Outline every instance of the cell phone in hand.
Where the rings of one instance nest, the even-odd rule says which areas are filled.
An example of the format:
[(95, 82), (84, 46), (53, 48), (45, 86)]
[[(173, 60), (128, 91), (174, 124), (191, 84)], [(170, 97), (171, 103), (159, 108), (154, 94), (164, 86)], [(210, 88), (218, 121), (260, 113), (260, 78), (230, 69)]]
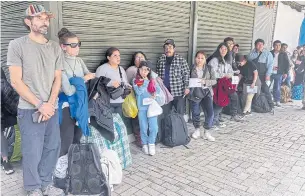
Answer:
[(40, 112), (36, 111), (38, 112), (34, 112), (32, 115), (33, 124), (34, 123), (40, 123), (41, 121), (41, 119), (39, 119), (40, 115), (41, 115)]

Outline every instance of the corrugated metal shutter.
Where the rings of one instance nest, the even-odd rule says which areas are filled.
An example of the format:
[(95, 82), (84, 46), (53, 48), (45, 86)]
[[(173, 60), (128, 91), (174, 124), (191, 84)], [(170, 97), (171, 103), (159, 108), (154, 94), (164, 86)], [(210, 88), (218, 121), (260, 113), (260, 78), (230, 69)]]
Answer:
[(8, 67), (6, 66), (7, 52), (7, 48), (10, 41), (16, 38), (26, 35), (28, 32), (22, 21), (24, 17), (25, 11), (29, 4), (39, 4), (39, 2), (14, 1), (2, 1), (1, 4), (1, 65), (4, 69), (6, 75), (9, 81), (8, 72)]
[(106, 49), (112, 46), (119, 48), (121, 53), (121, 66), (125, 67), (129, 65), (132, 55), (135, 51), (142, 50), (147, 56), (154, 64), (163, 52), (163, 42), (168, 38), (172, 38), (176, 41), (177, 52), (187, 58), (188, 53), (188, 49), (190, 25), (190, 2), (126, 2), (78, 2), (64, 1), (62, 5), (63, 13), (63, 26), (75, 33), (80, 37), (82, 44), (80, 55), (83, 59), (90, 70), (95, 70), (104, 56)]
[(198, 11), (198, 27), (197, 48), (205, 51), (208, 55), (212, 54), (220, 43), (227, 37), (233, 37), (236, 43), (240, 44), (240, 53), (247, 53), (251, 50), (253, 31), (254, 20), (255, 14), (255, 8), (233, 2), (218, 1), (200, 1)]

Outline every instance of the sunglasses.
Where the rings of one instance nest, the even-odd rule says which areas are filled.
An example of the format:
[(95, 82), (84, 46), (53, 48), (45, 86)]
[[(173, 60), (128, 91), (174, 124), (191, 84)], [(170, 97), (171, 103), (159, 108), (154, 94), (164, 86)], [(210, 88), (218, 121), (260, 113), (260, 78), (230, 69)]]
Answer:
[(66, 46), (71, 46), (69, 47), (74, 48), (78, 47), (76, 46), (81, 47), (81, 42), (80, 41), (77, 43), (70, 43), (62, 44)]

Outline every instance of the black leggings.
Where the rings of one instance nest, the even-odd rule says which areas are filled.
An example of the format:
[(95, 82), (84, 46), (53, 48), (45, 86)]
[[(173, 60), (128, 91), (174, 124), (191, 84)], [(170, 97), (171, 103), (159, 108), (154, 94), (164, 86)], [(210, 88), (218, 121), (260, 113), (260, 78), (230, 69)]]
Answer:
[(67, 108), (64, 108), (62, 112), (63, 112), (62, 119), (62, 123), (60, 126), (61, 145), (60, 156), (62, 156), (68, 153), (69, 148), (71, 144), (78, 143), (80, 143), (80, 140), (82, 136), (82, 132), (80, 128), (77, 125), (76, 127), (76, 122), (75, 120), (71, 118), (70, 112), (70, 108), (69, 107), (65, 107)]

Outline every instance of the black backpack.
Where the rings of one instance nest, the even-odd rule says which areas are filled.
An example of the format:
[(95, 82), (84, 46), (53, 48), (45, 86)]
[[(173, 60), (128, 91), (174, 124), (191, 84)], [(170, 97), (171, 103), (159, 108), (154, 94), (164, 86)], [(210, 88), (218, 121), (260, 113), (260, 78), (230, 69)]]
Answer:
[(173, 109), (170, 114), (166, 116), (163, 120), (162, 125), (162, 130), (164, 135), (163, 144), (167, 146), (172, 147), (183, 145), (187, 145), (190, 141), (190, 138), (188, 134), (188, 130), (187, 125), (182, 114), (177, 113), (175, 109)]
[(267, 113), (271, 111), (272, 109), (268, 102), (268, 101), (264, 93), (260, 93), (258, 97), (256, 95), (254, 98), (252, 102), (252, 109), (254, 112), (261, 113)]
[(69, 192), (74, 195), (93, 195), (98, 194), (101, 196), (110, 196), (110, 189), (107, 182), (105, 175), (102, 171), (99, 152), (95, 144), (89, 143), (83, 143), (81, 144), (73, 144), (69, 147), (68, 156), (68, 169), (67, 173), (66, 194)]

